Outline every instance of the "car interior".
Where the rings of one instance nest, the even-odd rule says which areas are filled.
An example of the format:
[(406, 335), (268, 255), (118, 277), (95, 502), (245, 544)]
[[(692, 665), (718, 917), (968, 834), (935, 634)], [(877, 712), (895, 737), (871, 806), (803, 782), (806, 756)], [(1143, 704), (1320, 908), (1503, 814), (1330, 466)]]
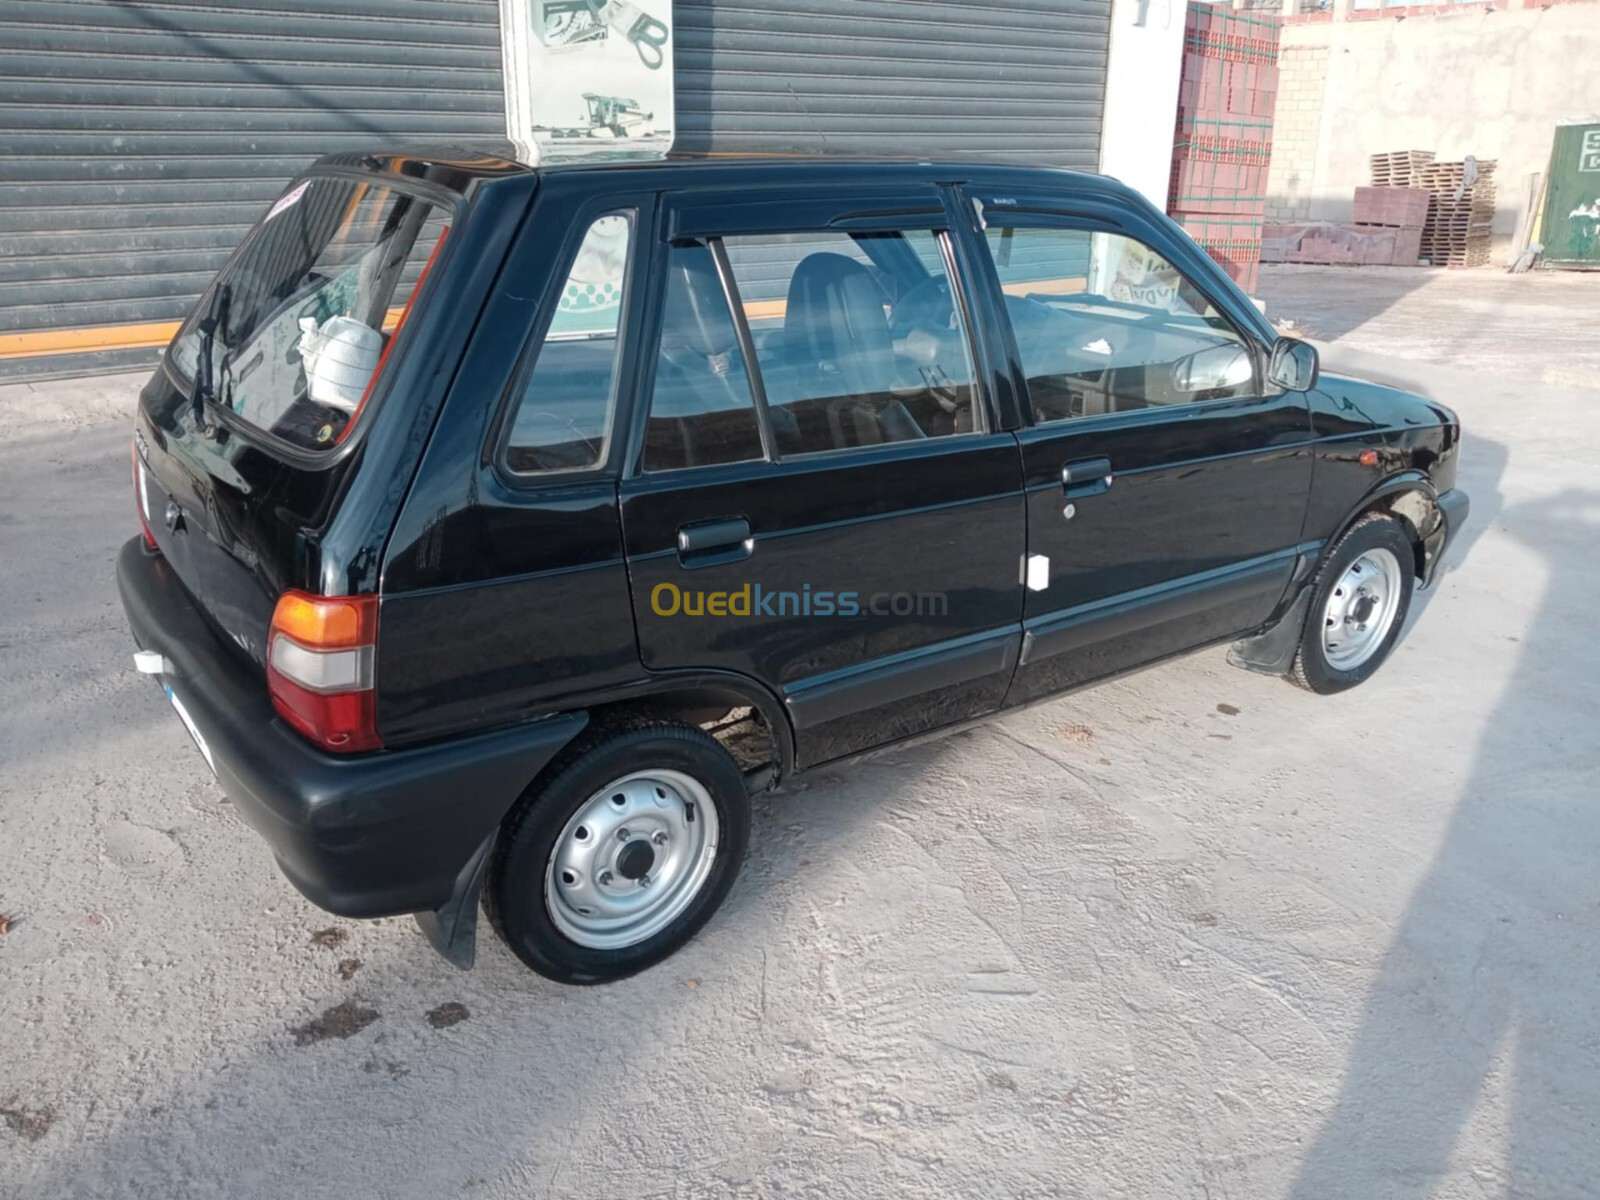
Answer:
[[(968, 432), (981, 426), (967, 336), (942, 261), (919, 252), (901, 232), (729, 238), (724, 242), (748, 325), (778, 457), (786, 457)], [(1098, 294), (1045, 290), (1062, 283), (1059, 267), (1042, 270), (1037, 292), (1026, 280), (1007, 284), (1005, 301), (1029, 384), (1035, 419), (1042, 421), (1126, 411), (1241, 393), (1254, 378), (1240, 338), (1190, 288), (1164, 308)], [(691, 239), (671, 245), (645, 445), (644, 469), (660, 470), (760, 459), (763, 451), (747, 363), (710, 242)], [(571, 470), (596, 466), (604, 455), (616, 358), (615, 331), (548, 339), (527, 382), (508, 442), (508, 465), (515, 471)], [(1199, 387), (1184, 362), (1217, 346), (1232, 347), (1244, 371)]]
[[(749, 289), (738, 279), (779, 457), (940, 436), (973, 428), (976, 410), (969, 353), (942, 275), (934, 275), (911, 254), (899, 253), (888, 270), (882, 243), (901, 236), (872, 234), (853, 238), (856, 254), (794, 247), (781, 302), (761, 296), (760, 283)], [(749, 396), (749, 377), (710, 248), (698, 243), (673, 246), (657, 377), (647, 437), (646, 468), (659, 469), (761, 457), (759, 434)], [(851, 240), (823, 237), (851, 248)]]
[[(1253, 369), (1242, 339), (1198, 289), (1167, 262), (1133, 239), (1116, 234), (1052, 228), (989, 228), (988, 241), (1003, 286), (1008, 315), (1029, 388), (1035, 421), (1048, 421), (1165, 406), (1247, 392), (1253, 387)], [(1208, 370), (1190, 369), (1190, 360), (1198, 354)]]

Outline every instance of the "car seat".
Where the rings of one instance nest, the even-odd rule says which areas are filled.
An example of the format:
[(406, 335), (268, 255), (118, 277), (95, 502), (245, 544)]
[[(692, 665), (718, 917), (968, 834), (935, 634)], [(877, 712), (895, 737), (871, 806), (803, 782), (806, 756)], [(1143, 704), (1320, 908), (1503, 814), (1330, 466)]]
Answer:
[[(674, 246), (670, 257), (658, 368), (652, 397), (647, 439), (647, 463), (653, 469), (760, 458), (762, 453), (749, 379), (724, 291), (709, 249), (699, 244)], [(787, 413), (773, 413), (774, 428), (793, 424)]]
[(820, 401), (825, 409), (833, 447), (886, 443), (927, 436), (893, 392), (897, 385), (897, 364), (882, 290), (867, 265), (840, 253), (816, 252), (801, 261), (790, 278), (784, 322), (783, 351), (785, 369), (774, 385), (782, 396)]

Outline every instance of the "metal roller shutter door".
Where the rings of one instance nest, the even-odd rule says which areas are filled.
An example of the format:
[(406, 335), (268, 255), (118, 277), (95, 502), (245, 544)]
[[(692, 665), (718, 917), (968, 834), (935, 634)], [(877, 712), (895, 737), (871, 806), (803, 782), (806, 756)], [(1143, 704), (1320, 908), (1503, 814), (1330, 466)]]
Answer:
[[(0, 6), (0, 378), (42, 377), (153, 363), (165, 341), (163, 325), (178, 320), (285, 180), (322, 152), (396, 142), (473, 145), (506, 153), (498, 0), (138, 0), (32, 0)], [(19, 359), (18, 348), (68, 347), (83, 338), (39, 336), (81, 327), (113, 327), (85, 337), (100, 342), (143, 340), (154, 344), (135, 349), (83, 349)]]
[(872, 0), (676, 0), (677, 148), (729, 152), (809, 152), (980, 157), (1091, 170), (1097, 167), (1111, 4), (1103, 0)]

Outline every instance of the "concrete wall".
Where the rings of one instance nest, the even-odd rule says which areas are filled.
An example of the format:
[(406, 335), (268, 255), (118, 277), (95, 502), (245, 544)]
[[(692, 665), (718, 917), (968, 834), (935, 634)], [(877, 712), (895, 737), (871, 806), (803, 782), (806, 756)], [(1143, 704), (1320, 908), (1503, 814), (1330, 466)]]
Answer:
[(1184, 0), (1113, 0), (1102, 126), (1100, 171), (1131, 186), (1165, 211), (1172, 168), (1172, 145), (1181, 68), (1186, 6)]
[(1546, 169), (1556, 120), (1600, 112), (1600, 3), (1582, 0), (1545, 7), (1470, 7), (1442, 13), (1394, 10), (1364, 19), (1301, 18), (1284, 24), (1280, 52), (1280, 82), (1269, 183), (1269, 217), (1350, 220), (1353, 188), (1369, 184), (1369, 155), (1388, 150), (1434, 150), (1440, 159), (1497, 159), (1496, 246), (1502, 257), (1521, 213), (1524, 176)]

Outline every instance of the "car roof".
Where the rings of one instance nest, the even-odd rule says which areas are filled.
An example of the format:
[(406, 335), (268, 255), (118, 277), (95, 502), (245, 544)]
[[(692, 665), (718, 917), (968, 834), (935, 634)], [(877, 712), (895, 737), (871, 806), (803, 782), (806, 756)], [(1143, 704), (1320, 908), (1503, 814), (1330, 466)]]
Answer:
[(317, 168), (355, 169), (422, 179), (464, 194), (494, 181), (520, 179), (526, 187), (530, 176), (627, 173), (640, 175), (640, 183), (647, 187), (747, 186), (763, 182), (892, 181), (961, 182), (1002, 188), (1047, 186), (1079, 194), (1126, 198), (1135, 193), (1110, 177), (1052, 167), (1007, 164), (975, 159), (934, 159), (911, 156), (862, 157), (821, 154), (730, 155), (674, 152), (663, 157), (644, 158), (635, 153), (608, 150), (532, 166), (490, 151), (458, 147), (418, 147), (334, 153), (317, 159)]
[(661, 174), (678, 177), (660, 186), (747, 185), (764, 181), (895, 180), (978, 183), (998, 187), (1050, 186), (1083, 193), (1126, 194), (1127, 189), (1110, 177), (1053, 167), (1010, 164), (977, 159), (942, 159), (914, 156), (855, 156), (820, 154), (775, 154), (749, 155), (673, 153), (659, 159), (646, 160), (599, 156), (541, 164), (536, 170), (541, 174), (629, 170), (647, 178)]

